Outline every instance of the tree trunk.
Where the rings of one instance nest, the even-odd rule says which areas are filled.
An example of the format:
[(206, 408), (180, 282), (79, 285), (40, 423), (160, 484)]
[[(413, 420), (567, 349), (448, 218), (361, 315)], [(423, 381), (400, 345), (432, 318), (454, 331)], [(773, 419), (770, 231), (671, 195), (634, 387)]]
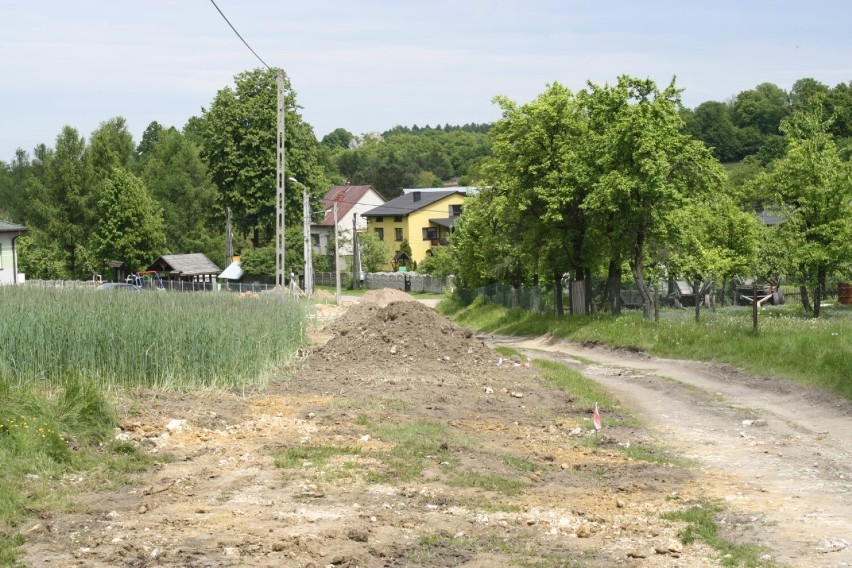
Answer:
[(620, 297), (622, 273), (620, 261), (611, 260), (609, 264), (608, 275), (608, 283), (607, 288), (610, 300), (611, 311), (612, 315), (620, 315), (622, 306)]
[(820, 306), (822, 299), (824, 296), (826, 274), (826, 270), (822, 267), (819, 267), (817, 273), (817, 284), (814, 291), (813, 312), (813, 318), (820, 318)]
[(554, 302), (555, 312), (557, 316), (563, 316), (564, 314), (563, 296), (562, 279), (562, 275), (557, 272), (554, 272)]
[(641, 241), (636, 246), (636, 250), (634, 254), (634, 258), (630, 265), (638, 290), (642, 299), (643, 315), (644, 319), (650, 319), (652, 315), (652, 295), (644, 279), (643, 272), (643, 258), (644, 248)]
[(585, 313), (589, 314), (595, 312), (595, 305), (593, 298), (592, 277), (590, 268), (584, 268), (585, 296)]
[(693, 283), (693, 289), (695, 304), (695, 322), (698, 323), (700, 316), (700, 292), (701, 290), (700, 281), (696, 279)]
[(803, 285), (800, 288), (800, 294), (802, 306), (804, 311), (807, 312), (813, 311), (809, 300), (808, 287)]
[(541, 304), (541, 292), (539, 284), (539, 277), (536, 273), (533, 278), (532, 303), (532, 313), (539, 313)]

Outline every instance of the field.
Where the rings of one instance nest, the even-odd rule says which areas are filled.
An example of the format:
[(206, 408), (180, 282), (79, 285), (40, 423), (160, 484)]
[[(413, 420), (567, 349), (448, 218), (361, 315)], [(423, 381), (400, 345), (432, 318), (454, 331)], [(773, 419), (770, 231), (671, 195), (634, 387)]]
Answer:
[[(23, 289), (2, 299), (8, 313), (45, 310), (15, 331), (42, 343), (40, 321), (69, 321), (69, 335), (51, 334), (70, 365), (60, 373), (4, 374), (0, 437), (0, 471), (9, 482), (0, 488), (0, 565), (175, 566), (514, 566), (529, 567), (782, 566), (788, 562), (822, 566), (847, 556), (810, 556), (829, 513), (845, 518), (846, 497), (837, 489), (848, 469), (842, 458), (849, 419), (841, 417), (835, 432), (792, 442), (777, 429), (772, 416), (748, 407), (770, 393), (742, 394), (759, 385), (747, 376), (671, 363), (664, 369), (648, 358), (591, 349), (567, 356), (556, 343), (505, 342), (494, 350), (466, 330), (416, 301), (386, 304), (404, 293), (369, 293), (343, 308), (286, 302), (273, 296), (134, 294), (105, 297)], [(170, 358), (195, 357), (193, 365), (161, 364), (122, 381), (116, 378), (145, 363), (143, 338), (162, 346), (194, 331), (149, 323), (192, 313), (182, 320), (217, 348), (202, 357), (175, 349)], [(76, 336), (93, 345), (130, 330), (112, 310), (145, 320), (142, 337), (130, 339), (109, 351), (122, 366), (87, 365), (81, 347), (69, 348)], [(792, 510), (785, 484), (773, 482), (773, 472), (819, 459), (821, 469), (802, 473), (801, 481), (819, 475), (820, 487), (802, 487), (802, 503), (823, 512)], [(689, 430), (663, 429), (642, 405), (659, 394), (667, 414), (687, 413)], [(682, 436), (713, 430), (713, 445), (688, 447)], [(38, 369), (18, 350), (3, 369)], [(232, 340), (236, 333), (250, 338), (224, 354), (229, 341), (215, 336), (217, 330)], [(589, 418), (597, 402), (605, 427), (596, 434)], [(94, 332), (75, 321), (91, 311), (96, 315), (86, 323), (111, 330)], [(678, 383), (695, 379), (715, 381), (710, 391)], [(741, 421), (767, 421), (766, 425), (743, 436)], [(651, 389), (637, 408), (627, 402), (640, 387)], [(785, 457), (750, 454), (756, 443)], [(251, 343), (263, 334), (281, 334), (257, 348)], [(43, 353), (29, 357), (62, 369)], [(254, 364), (244, 375), (220, 372)], [(743, 478), (723, 468), (736, 460)], [(791, 519), (807, 513), (808, 529)], [(718, 454), (723, 465), (706, 468)], [(741, 405), (726, 397), (736, 389)], [(761, 486), (752, 486), (749, 476), (762, 478)], [(150, 336), (169, 329), (169, 339)], [(813, 401), (804, 390), (796, 399)], [(173, 366), (182, 373), (156, 371)], [(75, 316), (61, 319), (49, 310)]]

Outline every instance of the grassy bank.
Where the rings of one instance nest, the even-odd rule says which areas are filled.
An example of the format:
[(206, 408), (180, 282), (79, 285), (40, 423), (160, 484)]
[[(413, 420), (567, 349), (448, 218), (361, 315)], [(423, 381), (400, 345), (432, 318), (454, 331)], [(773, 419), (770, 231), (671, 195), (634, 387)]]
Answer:
[(0, 286), (0, 378), (13, 385), (32, 384), (59, 385), (70, 376), (105, 387), (125, 386), (184, 387), (244, 387), (264, 378), (278, 365), (283, 364), (304, 341), (305, 319), (299, 304), (272, 294), (246, 296), (224, 293), (107, 292), (103, 291), (53, 289)]
[(618, 347), (634, 349), (664, 357), (681, 358), (727, 363), (755, 374), (781, 378), (833, 391), (852, 399), (852, 310), (844, 306), (826, 309), (823, 318), (816, 320), (803, 316), (797, 306), (783, 306), (764, 308), (761, 312), (758, 334), (752, 333), (751, 308), (733, 307), (702, 311), (700, 322), (696, 324), (692, 310), (663, 310), (659, 323), (644, 320), (640, 312), (630, 311), (619, 317), (604, 315), (558, 317), (513, 310), (479, 300), (466, 307), (455, 297), (440, 303), (437, 309), (460, 324), (478, 331), (511, 335), (539, 335), (546, 334), (581, 342), (599, 342)]

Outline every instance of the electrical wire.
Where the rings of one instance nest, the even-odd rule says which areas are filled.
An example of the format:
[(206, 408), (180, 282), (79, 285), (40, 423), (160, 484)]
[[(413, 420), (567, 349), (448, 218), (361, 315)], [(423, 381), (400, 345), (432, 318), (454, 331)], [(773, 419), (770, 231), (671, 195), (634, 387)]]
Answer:
[(213, 5), (233, 31), (257, 59), (269, 70), (271, 70), (270, 66), (266, 64), (266, 63), (254, 50), (231, 23), (218, 6), (214, 0), (210, 0)]

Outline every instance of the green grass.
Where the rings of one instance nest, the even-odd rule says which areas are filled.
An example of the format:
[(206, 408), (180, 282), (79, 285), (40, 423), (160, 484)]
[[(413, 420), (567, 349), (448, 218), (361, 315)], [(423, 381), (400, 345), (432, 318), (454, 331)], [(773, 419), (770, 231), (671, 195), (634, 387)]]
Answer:
[(617, 401), (607, 390), (588, 378), (558, 362), (541, 359), (533, 360), (533, 366), (538, 369), (542, 377), (553, 385), (568, 392), (572, 396), (574, 407), (592, 409), (597, 401), (600, 411), (608, 411), (617, 405)]
[(682, 542), (687, 545), (699, 540), (719, 551), (721, 564), (727, 567), (752, 568), (767, 568), (776, 565), (770, 561), (761, 560), (761, 556), (767, 553), (767, 548), (751, 544), (739, 544), (728, 541), (719, 535), (719, 527), (715, 516), (724, 509), (720, 505), (703, 503), (684, 510), (662, 515), (664, 519), (683, 522), (687, 524), (685, 528), (678, 535)]
[(476, 472), (465, 470), (451, 472), (446, 484), (453, 487), (460, 487), (475, 488), (498, 493), (508, 496), (512, 496), (519, 495), (525, 489), (529, 487), (529, 484), (518, 480), (510, 479), (493, 474), (483, 474)]
[[(74, 510), (73, 492), (114, 487), (128, 480), (128, 476), (149, 467), (153, 460), (135, 445), (112, 440), (112, 434), (116, 421), (116, 414), (96, 386), (68, 377), (61, 388), (45, 391), (30, 387), (14, 387), (0, 379), (0, 476), (4, 480), (0, 485), (0, 566), (14, 565), (15, 554), (25, 539), (17, 531), (21, 525), (43, 512)], [(84, 480), (72, 487), (62, 481), (69, 475), (74, 475)]]
[(274, 455), (274, 462), (277, 467), (286, 469), (295, 468), (301, 468), (305, 462), (309, 462), (316, 467), (321, 467), (325, 466), (329, 459), (335, 456), (344, 455), (358, 455), (362, 452), (360, 447), (313, 446), (300, 446), (298, 447), (288, 448)]
[(69, 374), (98, 384), (103, 388), (122, 386), (244, 388), (261, 384), (275, 369), (288, 362), (298, 347), (305, 342), (305, 318), (300, 304), (272, 293), (249, 297), (220, 293), (183, 293), (173, 292), (111, 293), (88, 290), (49, 289), (24, 286), (0, 286), (0, 377), (10, 385), (33, 384), (59, 385)]
[(852, 308), (844, 306), (826, 307), (820, 320), (804, 316), (797, 305), (765, 307), (761, 312), (758, 333), (752, 333), (751, 307), (724, 307), (715, 311), (703, 310), (699, 322), (695, 324), (693, 310), (663, 309), (658, 323), (641, 318), (641, 312), (629, 311), (618, 317), (603, 314), (558, 317), (507, 309), (478, 299), (466, 307), (457, 297), (439, 303), (438, 309), (460, 324), (477, 331), (521, 336), (550, 334), (575, 341), (604, 343), (616, 347), (638, 350), (662, 357), (702, 360), (729, 364), (755, 374), (785, 379), (833, 391), (852, 399), (852, 319)]

